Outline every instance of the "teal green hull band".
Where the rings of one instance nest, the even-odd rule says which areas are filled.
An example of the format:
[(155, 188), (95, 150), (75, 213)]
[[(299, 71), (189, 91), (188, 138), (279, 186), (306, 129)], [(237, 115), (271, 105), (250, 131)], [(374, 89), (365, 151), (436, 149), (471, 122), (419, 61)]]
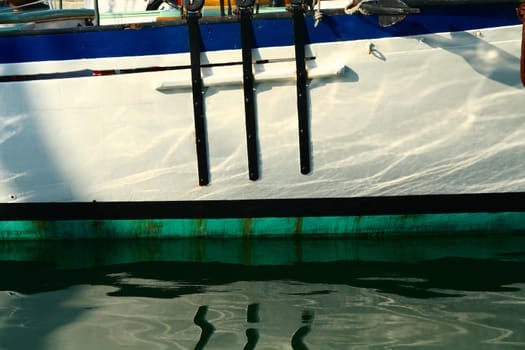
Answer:
[(50, 221), (0, 221), (0, 240), (79, 239), (91, 239), (102, 238), (106, 239), (153, 238), (157, 239), (198, 237), (221, 238), (271, 237), (278, 238), (323, 236), (324, 237), (348, 237), (368, 235), (393, 236), (397, 235), (448, 234), (473, 232), (480, 233), (503, 232), (525, 232), (525, 212), (502, 212), (498, 213), (470, 213), (436, 214), (348, 216), (334, 216), (287, 218), (276, 217), (254, 218), (167, 219), (131, 220), (72, 220)]

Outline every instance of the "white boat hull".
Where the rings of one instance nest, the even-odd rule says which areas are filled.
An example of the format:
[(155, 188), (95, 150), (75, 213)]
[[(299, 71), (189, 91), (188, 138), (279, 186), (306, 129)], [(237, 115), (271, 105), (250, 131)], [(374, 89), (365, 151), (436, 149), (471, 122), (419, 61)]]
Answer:
[[(381, 28), (367, 18), (330, 9), (316, 27), (310, 12), (305, 19), (285, 13), (256, 14), (248, 25), (237, 17), (204, 18), (157, 23), (0, 33), (0, 240), (17, 239), (225, 237), (342, 236), (492, 232), (525, 232), (525, 136), (520, 75), (521, 25), (517, 25), (512, 4), (452, 7), (430, 7), (421, 17), (409, 17), (397, 27)], [(243, 63), (253, 62), (255, 131), (250, 131), (250, 80)], [(307, 76), (307, 108), (301, 110), (301, 69), (303, 41)], [(251, 47), (252, 59), (242, 52), (242, 45)], [(246, 143), (256, 137), (255, 150)]]
[[(307, 64), (312, 72), (318, 71), (320, 78), (313, 77), (309, 85), (313, 171), (305, 177), (299, 170), (298, 128), (294, 74), (293, 47), (253, 50), (257, 60), (280, 58), (290, 61), (255, 65), (256, 98), (261, 178), (251, 182), (248, 177), (241, 65), (203, 68), (204, 94), (211, 178), (209, 186), (198, 186), (190, 75), (189, 69), (64, 79), (48, 79), (0, 84), (0, 97), (3, 108), (0, 130), (0, 198), (7, 202), (87, 201), (160, 201), (173, 200), (346, 197), (525, 191), (525, 130), (521, 127), (525, 121), (521, 100), (524, 93), (519, 81), (520, 26), (512, 26), (485, 30), (311, 45), (306, 56), (316, 57)], [(64, 71), (82, 68), (96, 70), (125, 65), (126, 58), (15, 64), (0, 69), (27, 75), (35, 70), (52, 72), (58, 65)], [(133, 65), (145, 67), (155, 62), (189, 62), (189, 54), (129, 58)], [(203, 63), (214, 63), (226, 58), (239, 63), (241, 50), (201, 55)]]

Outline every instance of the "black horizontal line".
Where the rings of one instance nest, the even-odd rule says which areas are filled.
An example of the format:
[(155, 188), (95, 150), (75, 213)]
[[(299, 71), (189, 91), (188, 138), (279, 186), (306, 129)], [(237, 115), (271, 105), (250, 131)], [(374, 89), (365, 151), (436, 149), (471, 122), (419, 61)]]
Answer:
[[(64, 79), (84, 77), (105, 76), (112, 75), (133, 74), (149, 72), (181, 70), (191, 69), (191, 65), (181, 65), (179, 66), (156, 66), (121, 69), (108, 69), (102, 70), (88, 69), (65, 72), (31, 74), (8, 75), (0, 76), (0, 83), (24, 81), (46, 80), (57, 79)], [(209, 68), (242, 65), (242, 61), (235, 61), (231, 62), (213, 63), (205, 64), (201, 64), (201, 68)], [(279, 58), (277, 59), (270, 59), (258, 60), (253, 63), (257, 64), (266, 64), (286, 62), (293, 62), (293, 58)], [(307, 57), (306, 60), (315, 60), (315, 57)]]
[(470, 213), (525, 212), (525, 192), (507, 193), (457, 194), (429, 195), (361, 197), (351, 198), (280, 199), (242, 200), (171, 201), (101, 202), (57, 202), (35, 203), (0, 203), (0, 220), (69, 220), (152, 219), (209, 218), (236, 218), (346, 216), (385, 215), (445, 214), (452, 213)]

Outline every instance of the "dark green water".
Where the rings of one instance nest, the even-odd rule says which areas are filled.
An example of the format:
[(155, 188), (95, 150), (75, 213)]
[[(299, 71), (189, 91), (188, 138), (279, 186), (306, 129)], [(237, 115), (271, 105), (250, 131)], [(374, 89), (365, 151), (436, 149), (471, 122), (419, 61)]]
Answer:
[(525, 237), (504, 235), (449, 239), (357, 240), (260, 241), (224, 240), (36, 242), (0, 242), (0, 349), (395, 349), (504, 349), (525, 348)]

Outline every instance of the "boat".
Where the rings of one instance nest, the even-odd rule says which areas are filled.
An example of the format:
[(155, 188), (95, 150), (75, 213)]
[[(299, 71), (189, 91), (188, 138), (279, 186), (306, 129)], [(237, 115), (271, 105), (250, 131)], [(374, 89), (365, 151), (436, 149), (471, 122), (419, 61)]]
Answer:
[[(0, 35), (0, 240), (108, 238), (186, 238), (369, 237), (521, 233), (525, 231), (525, 109), (523, 105), (523, 3), (511, 0), (380, 0), (307, 2), (294, 0), (288, 5), (262, 9), (253, 0), (239, 0), (230, 15), (223, 11), (207, 12), (204, 0), (185, 0), (176, 16), (161, 16), (157, 9), (151, 20), (128, 23), (101, 23), (100, 8), (51, 9), (12, 12)], [(69, 17), (76, 11), (75, 23), (57, 20), (58, 14)], [(54, 18), (42, 22), (40, 11)]]

